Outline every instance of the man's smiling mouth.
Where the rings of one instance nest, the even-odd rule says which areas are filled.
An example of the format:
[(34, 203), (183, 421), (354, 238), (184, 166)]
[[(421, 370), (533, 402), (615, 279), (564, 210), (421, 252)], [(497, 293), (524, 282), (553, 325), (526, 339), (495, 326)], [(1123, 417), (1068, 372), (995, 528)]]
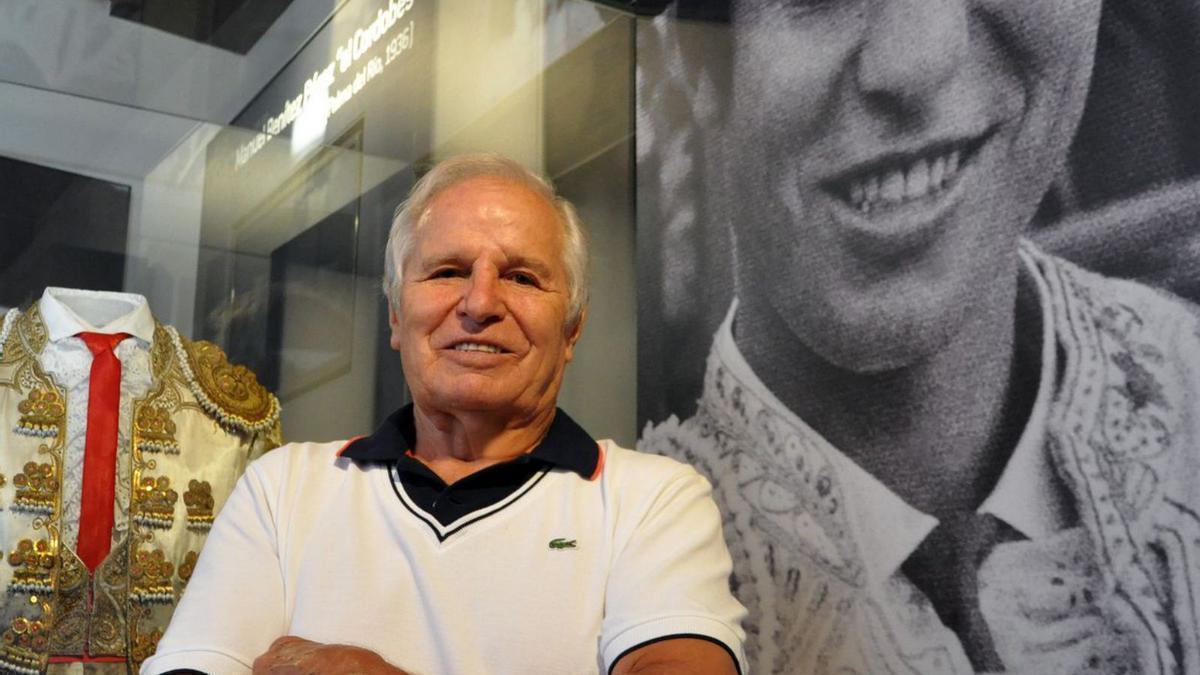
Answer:
[(453, 348), (456, 351), (469, 352), (481, 352), (497, 354), (506, 353), (506, 350), (496, 346), (487, 344), (468, 342), (463, 342), (454, 345)]
[(826, 189), (860, 213), (869, 214), (935, 196), (949, 189), (990, 134), (983, 134), (970, 140), (958, 140), (940, 144), (918, 153), (905, 153), (889, 155), (825, 183)]

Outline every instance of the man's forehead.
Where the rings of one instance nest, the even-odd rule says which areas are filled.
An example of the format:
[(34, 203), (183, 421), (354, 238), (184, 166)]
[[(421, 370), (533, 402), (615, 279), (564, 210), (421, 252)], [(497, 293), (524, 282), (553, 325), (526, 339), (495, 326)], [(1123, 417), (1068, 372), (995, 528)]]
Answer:
[(423, 263), (462, 261), (490, 251), (499, 255), (511, 265), (519, 264), (542, 267), (548, 272), (561, 257), (566, 245), (564, 229), (555, 210), (538, 208), (525, 209), (513, 204), (492, 203), (485, 200), (450, 214), (443, 210), (429, 208), (415, 228), (413, 253)]

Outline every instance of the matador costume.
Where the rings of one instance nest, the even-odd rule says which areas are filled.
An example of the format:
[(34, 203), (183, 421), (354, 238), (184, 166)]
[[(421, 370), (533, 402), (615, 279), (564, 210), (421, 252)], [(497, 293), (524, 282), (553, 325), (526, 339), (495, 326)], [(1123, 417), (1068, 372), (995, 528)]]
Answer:
[[(51, 288), (28, 311), (10, 310), (0, 324), (0, 541), (4, 558), (0, 563), (0, 673), (130, 672), (152, 654), (188, 581), (213, 520), (249, 461), (281, 443), (278, 400), (244, 367), (231, 365), (217, 345), (188, 339), (152, 318), (142, 296)], [(120, 345), (111, 350), (121, 362), (115, 468), (110, 468), (113, 516), (105, 554), (90, 572), (78, 553), (81, 507), (96, 510), (95, 495), (83, 489), (85, 435), (91, 419), (88, 404), (89, 365), (94, 361), (81, 337), (101, 320), (89, 317), (89, 311), (103, 316), (103, 326), (121, 325)]]
[[(1200, 322), (1193, 308), (1164, 293), (1131, 282), (1101, 277), (1022, 243), (1021, 275), (1041, 313), (1041, 374), (1038, 395), (1019, 442), (980, 512), (1016, 533), (974, 560), (979, 607), (1004, 670), (1025, 673), (1200, 673)], [(965, 642), (942, 622), (926, 594), (906, 573), (905, 560), (936, 528), (938, 520), (908, 504), (791, 411), (762, 383), (738, 350), (732, 309), (715, 341), (696, 415), (682, 422), (673, 417), (646, 431), (638, 449), (666, 454), (691, 463), (712, 479), (733, 561), (734, 592), (747, 607), (747, 655), (755, 672), (853, 675), (870, 673), (955, 674), (977, 672), (964, 650)]]

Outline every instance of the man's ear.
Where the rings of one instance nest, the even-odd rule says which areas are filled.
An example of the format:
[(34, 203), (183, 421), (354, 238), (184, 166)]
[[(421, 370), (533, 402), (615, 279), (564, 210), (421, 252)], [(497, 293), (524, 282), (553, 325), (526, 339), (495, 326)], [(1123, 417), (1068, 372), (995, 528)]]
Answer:
[(396, 351), (400, 351), (401, 339), (400, 320), (392, 294), (387, 299), (389, 325), (391, 333), (389, 343), (392, 349)]
[(576, 343), (582, 335), (583, 328), (587, 318), (587, 309), (584, 308), (575, 322), (573, 327), (570, 328), (567, 337), (567, 342), (565, 352), (565, 361), (570, 362), (573, 357), (573, 350)]

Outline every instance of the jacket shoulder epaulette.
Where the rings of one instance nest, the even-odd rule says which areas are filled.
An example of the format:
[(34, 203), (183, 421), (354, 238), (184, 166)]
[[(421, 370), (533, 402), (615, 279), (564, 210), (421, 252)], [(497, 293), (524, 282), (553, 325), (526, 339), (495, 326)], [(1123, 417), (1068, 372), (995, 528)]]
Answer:
[(6, 343), (7, 343), (17, 319), (21, 314), (18, 309), (14, 308), (8, 310), (0, 321), (0, 358), (3, 358)]
[(280, 406), (276, 397), (259, 383), (254, 373), (244, 366), (230, 363), (222, 349), (214, 343), (202, 340), (193, 341), (182, 336), (172, 327), (166, 327), (177, 352), (178, 361), (191, 390), (204, 410), (226, 427), (248, 433), (265, 432), (274, 429), (279, 422)]

